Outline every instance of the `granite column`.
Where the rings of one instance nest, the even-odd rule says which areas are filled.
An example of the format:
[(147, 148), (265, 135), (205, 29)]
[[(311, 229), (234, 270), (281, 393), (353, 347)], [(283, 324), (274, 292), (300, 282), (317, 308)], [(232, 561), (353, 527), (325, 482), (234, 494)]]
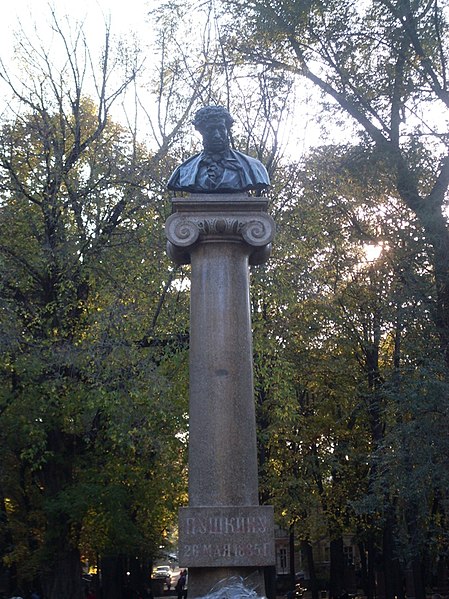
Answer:
[(252, 338), (249, 297), (249, 264), (263, 263), (269, 256), (275, 225), (266, 211), (267, 200), (240, 194), (198, 194), (183, 198), (173, 198), (173, 213), (166, 223), (169, 255), (179, 264), (191, 262), (189, 453), (189, 506), (180, 510), (180, 566), (189, 566), (189, 598), (193, 599), (206, 594), (220, 580), (234, 576), (246, 577), (250, 575), (259, 593), (264, 595), (262, 566), (274, 564), (273, 520), (272, 507), (258, 505), (257, 453), (252, 360)]

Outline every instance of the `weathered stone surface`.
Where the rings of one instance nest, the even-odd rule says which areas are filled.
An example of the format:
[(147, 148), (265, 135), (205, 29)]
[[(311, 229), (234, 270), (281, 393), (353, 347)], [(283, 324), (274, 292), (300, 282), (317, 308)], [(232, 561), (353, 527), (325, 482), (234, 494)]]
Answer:
[(199, 243), (203, 241), (241, 241), (246, 242), (249, 264), (260, 264), (267, 260), (270, 254), (272, 241), (275, 231), (274, 220), (266, 213), (267, 199), (251, 197), (244, 194), (224, 194), (202, 195), (193, 195), (188, 198), (173, 198), (173, 205), (174, 213), (166, 221), (166, 234), (169, 242), (167, 247), (170, 257), (178, 264), (187, 264), (191, 262), (191, 250)]
[(267, 199), (235, 194), (202, 194), (173, 199), (173, 212), (166, 224), (169, 254), (177, 264), (191, 264), (190, 357), (189, 452), (189, 507), (180, 511), (180, 565), (189, 567), (189, 597), (196, 598), (207, 594), (220, 579), (254, 577), (259, 595), (264, 595), (263, 566), (275, 564), (272, 507), (258, 505), (258, 478), (255, 409), (253, 392), (252, 335), (250, 316), (249, 265), (263, 262), (268, 258), (275, 229), (273, 219), (266, 213)]
[(179, 560), (181, 567), (228, 566), (261, 566), (272, 565), (275, 561), (273, 537), (274, 531), (273, 506), (232, 506), (230, 507), (215, 507), (181, 508), (179, 514)]

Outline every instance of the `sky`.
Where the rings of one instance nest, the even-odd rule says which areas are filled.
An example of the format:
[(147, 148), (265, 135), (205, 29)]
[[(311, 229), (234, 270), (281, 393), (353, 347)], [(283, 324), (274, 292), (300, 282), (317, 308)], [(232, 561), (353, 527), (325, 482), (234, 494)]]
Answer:
[(105, 17), (111, 15), (113, 30), (123, 32), (128, 30), (143, 31), (144, 22), (147, 11), (148, 0), (39, 0), (13, 0), (3, 4), (0, 27), (1, 50), (5, 51), (5, 38), (10, 40), (12, 31), (19, 28), (21, 23), (29, 24), (32, 19), (38, 22), (42, 19), (48, 19), (49, 12), (49, 6), (54, 6), (58, 15), (67, 15), (80, 19), (88, 17), (86, 21), (90, 28), (95, 29), (95, 24), (101, 24)]
[[(105, 23), (110, 17), (111, 30), (114, 35), (133, 35), (140, 41), (144, 53), (150, 52), (146, 42), (151, 42), (152, 28), (148, 21), (148, 11), (158, 5), (161, 0), (4, 0), (0, 25), (0, 60), (7, 65), (12, 64), (16, 42), (13, 34), (23, 29), (30, 40), (41, 32), (48, 36), (48, 24), (51, 20), (50, 7), (54, 7), (59, 21), (67, 16), (72, 20), (78, 20), (84, 23), (83, 27), (90, 49), (98, 42), (98, 50), (102, 47), (104, 40)], [(309, 111), (315, 112), (314, 103), (306, 100), (303, 91), (295, 102), (298, 106), (298, 123), (286, 125), (287, 145), (287, 153), (291, 145), (292, 153), (297, 154), (300, 147), (303, 151), (312, 142), (312, 146), (320, 142), (320, 134), (308, 115)], [(292, 136), (291, 131), (301, 132), (299, 136)]]
[[(38, 48), (48, 42), (49, 54), (52, 61), (57, 61), (51, 39), (51, 10), (54, 9), (59, 23), (66, 33), (67, 29), (64, 25), (66, 16), (71, 24), (82, 23), (88, 45), (94, 56), (99, 56), (104, 44), (105, 24), (110, 22), (110, 30), (114, 37), (128, 36), (139, 40), (141, 48), (147, 53), (147, 42), (151, 41), (152, 28), (148, 21), (148, 11), (160, 1), (158, 0), (5, 0), (0, 21), (0, 61), (5, 65), (5, 69), (8, 74), (16, 72), (13, 66), (19, 63), (15, 60), (19, 54), (14, 50), (17, 46), (17, 34), (22, 31), (31, 42)], [(8, 99), (3, 93), (0, 102), (0, 115), (3, 115)], [(113, 113), (114, 118), (120, 117)], [(119, 110), (115, 104), (114, 110)]]

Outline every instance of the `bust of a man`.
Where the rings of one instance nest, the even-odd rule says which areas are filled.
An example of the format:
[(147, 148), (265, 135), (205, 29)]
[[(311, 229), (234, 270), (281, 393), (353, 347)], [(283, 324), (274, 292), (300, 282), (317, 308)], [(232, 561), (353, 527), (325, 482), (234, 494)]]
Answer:
[(260, 161), (230, 148), (229, 139), (229, 131), (233, 123), (232, 117), (224, 107), (218, 106), (208, 106), (201, 109), (196, 113), (193, 124), (203, 137), (203, 151), (193, 156), (176, 168), (169, 180), (167, 186), (170, 190), (198, 193), (236, 193), (251, 190), (259, 191), (270, 186), (268, 173)]

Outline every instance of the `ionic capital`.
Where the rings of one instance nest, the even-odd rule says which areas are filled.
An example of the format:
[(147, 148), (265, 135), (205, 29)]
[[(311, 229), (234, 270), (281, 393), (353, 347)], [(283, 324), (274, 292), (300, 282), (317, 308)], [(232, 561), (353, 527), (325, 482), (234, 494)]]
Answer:
[(275, 231), (275, 225), (271, 216), (264, 212), (258, 211), (252, 212), (239, 212), (230, 214), (225, 210), (211, 213), (191, 212), (176, 212), (167, 219), (166, 226), (166, 235), (169, 243), (168, 250), (170, 257), (179, 264), (190, 262), (189, 251), (199, 243), (218, 240), (223, 241), (232, 241), (239, 240), (244, 242), (249, 247), (250, 263), (257, 264), (264, 262), (268, 257)]

